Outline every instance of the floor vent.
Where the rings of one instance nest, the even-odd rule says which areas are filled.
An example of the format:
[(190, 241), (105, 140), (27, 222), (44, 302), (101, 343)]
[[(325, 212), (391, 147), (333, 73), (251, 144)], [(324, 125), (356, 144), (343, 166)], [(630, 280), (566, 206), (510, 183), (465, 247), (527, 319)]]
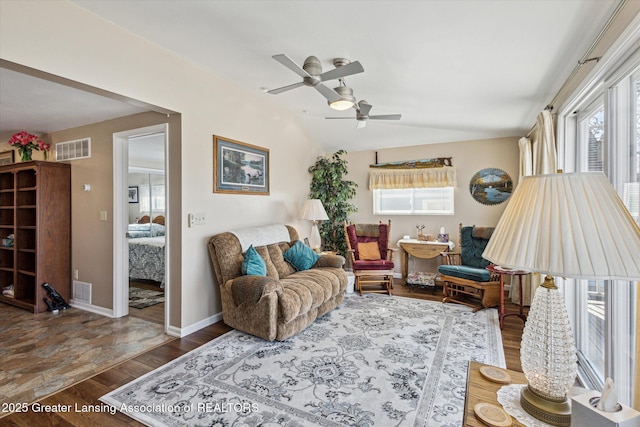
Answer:
[(92, 284), (90, 283), (73, 280), (73, 299), (77, 302), (83, 302), (91, 305), (92, 293)]
[(55, 145), (56, 151), (56, 161), (64, 161), (82, 159), (91, 157), (91, 138), (86, 138), (58, 143)]

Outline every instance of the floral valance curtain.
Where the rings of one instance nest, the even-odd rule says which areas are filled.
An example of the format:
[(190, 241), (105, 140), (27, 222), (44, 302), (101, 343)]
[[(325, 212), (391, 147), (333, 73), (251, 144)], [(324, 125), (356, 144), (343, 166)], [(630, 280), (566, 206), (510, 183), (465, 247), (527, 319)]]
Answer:
[(382, 189), (430, 188), (447, 187), (456, 187), (456, 178), (455, 169), (449, 165), (444, 167), (415, 169), (400, 169), (378, 170), (370, 172), (369, 186), (369, 190)]

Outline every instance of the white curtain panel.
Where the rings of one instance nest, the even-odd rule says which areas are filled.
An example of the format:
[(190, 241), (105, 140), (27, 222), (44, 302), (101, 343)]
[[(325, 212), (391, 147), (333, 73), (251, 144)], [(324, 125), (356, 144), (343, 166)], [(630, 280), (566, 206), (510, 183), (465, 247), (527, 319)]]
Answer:
[(555, 139), (552, 114), (549, 110), (545, 110), (538, 114), (534, 131), (533, 150), (533, 174), (552, 174), (557, 172), (557, 161)]
[(532, 143), (530, 139), (525, 137), (519, 139), (519, 178), (533, 174), (533, 162)]
[[(536, 118), (536, 123), (532, 132), (531, 131), (532, 139), (524, 137), (519, 140), (520, 156), (520, 163), (519, 178), (530, 175), (545, 174), (552, 174), (557, 172), (557, 160), (554, 129), (553, 124), (553, 117), (551, 111), (543, 110)], [(542, 277), (537, 273), (533, 273), (524, 277), (522, 282), (523, 304), (527, 306), (531, 304), (532, 298), (537, 288), (542, 281)], [(520, 299), (519, 292), (520, 282), (514, 277), (511, 278), (510, 298), (513, 303), (519, 304)]]

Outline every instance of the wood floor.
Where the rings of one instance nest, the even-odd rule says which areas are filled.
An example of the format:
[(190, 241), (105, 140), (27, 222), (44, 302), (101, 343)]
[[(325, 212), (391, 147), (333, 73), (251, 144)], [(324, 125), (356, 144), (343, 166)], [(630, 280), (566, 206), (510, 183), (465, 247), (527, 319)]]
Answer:
[[(129, 360), (40, 401), (38, 405), (60, 405), (58, 408), (65, 409), (62, 405), (70, 405), (70, 410), (51, 413), (36, 413), (30, 409), (25, 413), (13, 413), (0, 419), (0, 425), (33, 427), (40, 426), (140, 426), (141, 424), (118, 412), (114, 416), (107, 412), (79, 412), (76, 408), (102, 408), (99, 397), (147, 373), (217, 337), (232, 329), (221, 322), (219, 322), (185, 337), (172, 341)], [(502, 335), (507, 368), (520, 371), (519, 348), (523, 326), (523, 322), (515, 316), (506, 317)], [(434, 294), (429, 290), (416, 289), (412, 292), (405, 286), (395, 281), (393, 295), (437, 301), (442, 301), (441, 288)], [(515, 310), (516, 306), (508, 302), (508, 309)]]

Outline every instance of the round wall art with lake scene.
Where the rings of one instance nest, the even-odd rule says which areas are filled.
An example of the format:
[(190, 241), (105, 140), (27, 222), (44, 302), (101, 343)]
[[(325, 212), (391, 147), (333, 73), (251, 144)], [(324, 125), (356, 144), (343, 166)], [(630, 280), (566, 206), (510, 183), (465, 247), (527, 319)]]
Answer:
[(503, 170), (496, 168), (487, 168), (479, 171), (470, 179), (469, 189), (472, 196), (477, 202), (486, 205), (495, 205), (503, 202), (509, 198), (513, 190), (513, 182), (510, 176)]

